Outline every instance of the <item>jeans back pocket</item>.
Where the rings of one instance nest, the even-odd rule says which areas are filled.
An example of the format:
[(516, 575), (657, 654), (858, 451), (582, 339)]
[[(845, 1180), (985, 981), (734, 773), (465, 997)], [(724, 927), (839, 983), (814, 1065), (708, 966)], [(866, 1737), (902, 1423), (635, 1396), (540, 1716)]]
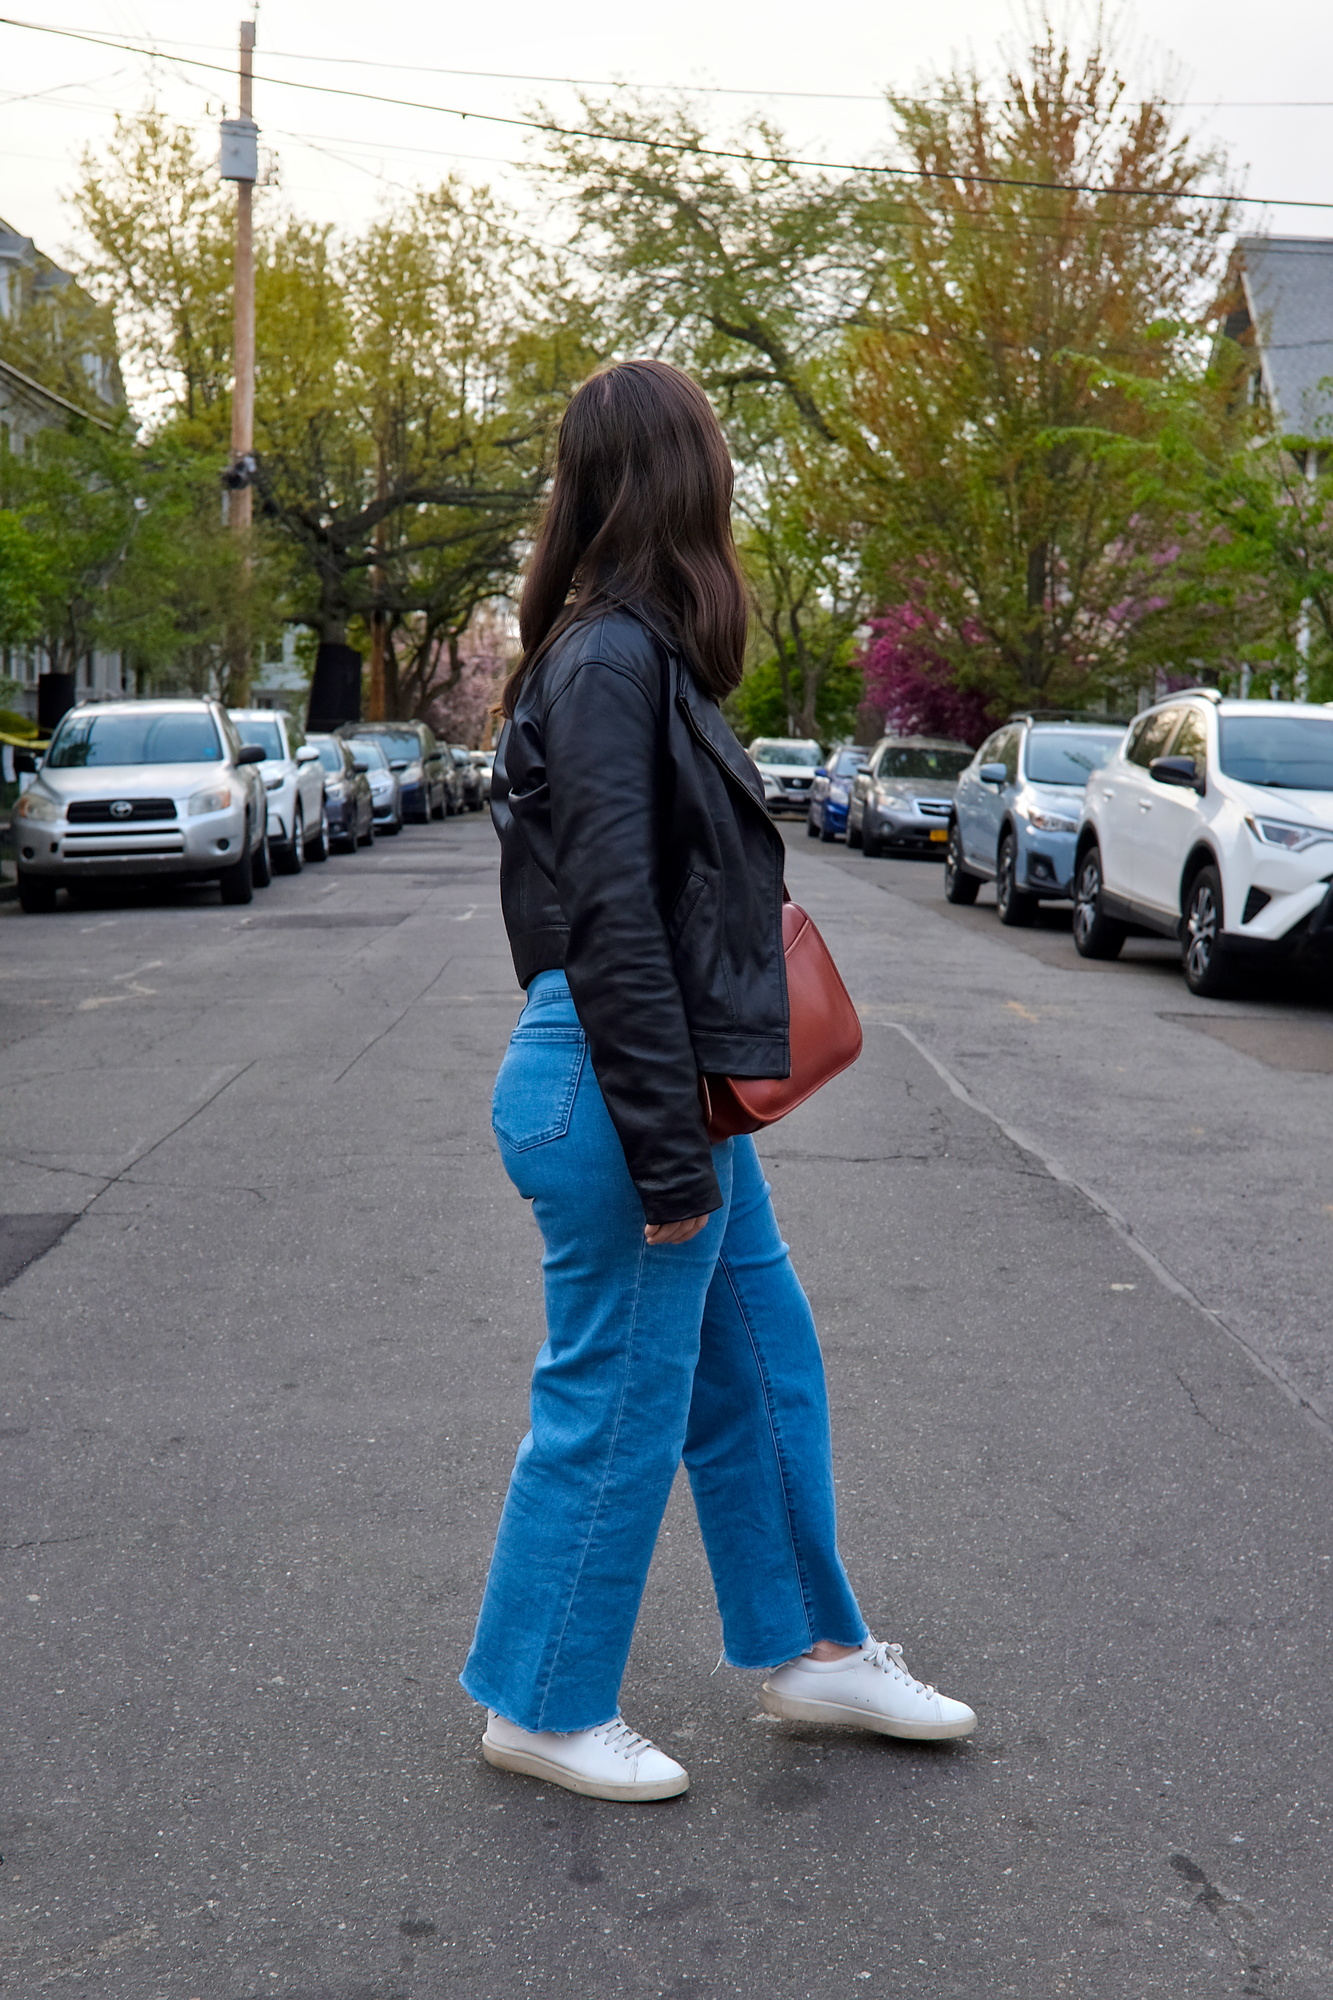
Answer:
[(526, 1151), (566, 1135), (586, 1054), (586, 1038), (578, 1025), (521, 1026), (514, 1032), (496, 1080), (492, 1103), (492, 1124), (498, 1140), (511, 1151)]

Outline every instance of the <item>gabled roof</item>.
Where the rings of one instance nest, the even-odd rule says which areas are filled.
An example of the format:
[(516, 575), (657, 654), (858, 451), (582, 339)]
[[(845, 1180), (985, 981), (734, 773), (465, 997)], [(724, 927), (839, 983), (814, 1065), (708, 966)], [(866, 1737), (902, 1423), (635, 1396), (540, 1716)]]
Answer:
[(1253, 236), (1237, 239), (1221, 303), (1223, 334), (1253, 350), (1263, 390), (1278, 425), (1285, 431), (1308, 437), (1333, 432), (1333, 238)]

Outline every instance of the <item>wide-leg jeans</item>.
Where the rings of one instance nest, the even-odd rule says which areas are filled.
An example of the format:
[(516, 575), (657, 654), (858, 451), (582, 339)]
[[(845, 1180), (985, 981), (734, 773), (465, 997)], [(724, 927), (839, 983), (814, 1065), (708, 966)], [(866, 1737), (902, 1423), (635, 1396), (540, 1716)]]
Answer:
[(524, 1729), (569, 1732), (597, 1726), (618, 1714), (620, 1685), (653, 1549), (677, 1467), (687, 1468), (722, 1621), (725, 1658), (736, 1667), (767, 1668), (793, 1658), (820, 1638), (857, 1646), (867, 1631), (838, 1554), (825, 1379), (812, 1314), (779, 1234), (753, 1141), (740, 1137), (714, 1148), (724, 1205), (688, 1244), (648, 1246), (641, 1205), (596, 1081), (566, 979), (552, 971), (535, 978), (494, 1087), (493, 1122), (506, 1172), (533, 1209), (543, 1237), (547, 1338), (538, 1355), (531, 1391), (531, 1428), (518, 1449), (473, 1644), (460, 1680), (470, 1695)]

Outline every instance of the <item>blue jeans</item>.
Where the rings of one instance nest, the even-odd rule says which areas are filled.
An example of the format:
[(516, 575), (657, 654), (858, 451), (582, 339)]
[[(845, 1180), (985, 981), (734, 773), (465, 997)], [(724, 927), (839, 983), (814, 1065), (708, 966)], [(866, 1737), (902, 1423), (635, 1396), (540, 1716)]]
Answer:
[(618, 1714), (619, 1690), (651, 1557), (678, 1464), (686, 1464), (722, 1620), (726, 1659), (736, 1667), (765, 1668), (787, 1661), (821, 1638), (857, 1646), (867, 1631), (838, 1554), (826, 1388), (813, 1317), (779, 1234), (752, 1139), (739, 1137), (714, 1148), (723, 1206), (687, 1245), (648, 1246), (643, 1211), (598, 1087), (565, 977), (551, 971), (535, 978), (494, 1087), (493, 1122), (506, 1172), (533, 1207), (543, 1236), (547, 1338), (538, 1356), (531, 1390), (531, 1429), (519, 1446), (472, 1647), (460, 1680), (470, 1695), (521, 1727), (569, 1732), (597, 1726)]

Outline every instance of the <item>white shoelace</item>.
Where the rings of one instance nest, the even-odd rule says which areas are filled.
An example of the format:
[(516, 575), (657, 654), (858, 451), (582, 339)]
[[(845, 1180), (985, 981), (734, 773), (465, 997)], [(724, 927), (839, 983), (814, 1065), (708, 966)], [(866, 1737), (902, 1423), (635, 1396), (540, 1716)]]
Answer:
[(634, 1732), (620, 1717), (589, 1732), (596, 1738), (601, 1739), (614, 1754), (632, 1759), (645, 1750), (654, 1748), (651, 1741)]
[(866, 1662), (883, 1671), (896, 1674), (912, 1689), (926, 1696), (933, 1696), (937, 1691), (932, 1684), (923, 1684), (912, 1675), (905, 1662), (901, 1644), (886, 1642), (868, 1642), (861, 1656)]

